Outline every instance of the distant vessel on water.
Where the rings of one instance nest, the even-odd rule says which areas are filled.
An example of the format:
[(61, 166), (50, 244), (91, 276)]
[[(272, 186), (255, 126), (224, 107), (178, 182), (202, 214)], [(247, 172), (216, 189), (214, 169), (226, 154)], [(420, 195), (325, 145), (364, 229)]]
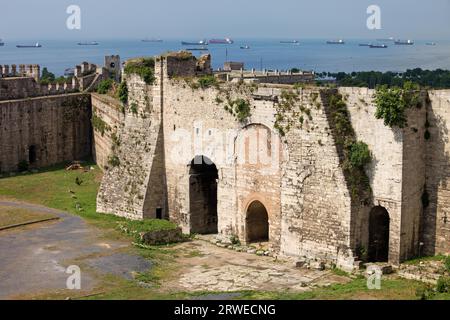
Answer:
[(209, 40), (208, 44), (233, 44), (234, 42), (233, 40), (229, 38), (224, 38), (226, 39), (213, 39)]
[(203, 46), (208, 45), (208, 42), (205, 40), (201, 40), (197, 42), (188, 42), (182, 41), (181, 44), (184, 45), (199, 45)]
[(396, 40), (394, 43), (397, 45), (414, 45), (414, 41), (410, 40)]
[(389, 41), (395, 41), (395, 38), (393, 37), (388, 37), (390, 38), (386, 38), (382, 39), (384, 38), (378, 39), (376, 40), (382, 42)]
[(368, 47), (373, 48), (388, 48), (388, 46), (384, 44), (372, 44)]
[(0, 39), (0, 46), (4, 46), (5, 44), (1, 38)]
[(20, 48), (40, 48), (42, 47), (41, 43), (40, 45), (38, 41), (35, 45), (18, 45), (15, 47)]
[(285, 44), (299, 44), (299, 41), (297, 40), (291, 40), (289, 41), (280, 41), (280, 43)]
[(436, 43), (434, 42), (429, 42), (427, 43), (426, 44), (426, 45), (431, 46), (436, 46)]
[(359, 46), (369, 47), (373, 44), (370, 43), (360, 43)]
[(250, 46), (246, 45), (245, 46), (241, 46), (240, 49), (250, 49)]
[(327, 41), (327, 44), (341, 44), (341, 45), (345, 44), (345, 41), (341, 39), (337, 40), (335, 40)]
[(93, 42), (79, 42), (78, 45), (81, 46), (95, 46), (99, 45), (99, 43), (95, 41), (91, 41)]
[(161, 39), (153, 39), (155, 38), (149, 39), (147, 38), (140, 41), (145, 42), (156, 42), (160, 43), (158, 42), (163, 42), (163, 40)]
[(199, 47), (197, 48), (188, 48), (185, 50), (192, 51), (206, 51), (210, 50), (206, 47)]

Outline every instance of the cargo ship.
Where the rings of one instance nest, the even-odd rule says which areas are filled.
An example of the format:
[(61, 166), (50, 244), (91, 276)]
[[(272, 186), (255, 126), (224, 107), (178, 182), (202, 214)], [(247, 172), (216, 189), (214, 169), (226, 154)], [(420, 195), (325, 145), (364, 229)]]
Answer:
[(233, 44), (234, 42), (233, 40), (229, 38), (224, 38), (226, 39), (213, 39), (209, 40), (208, 44)]
[(410, 40), (396, 40), (394, 43), (397, 45), (414, 45), (414, 41)]
[(95, 46), (99, 45), (99, 43), (95, 41), (91, 41), (93, 42), (79, 42), (78, 45), (81, 46)]
[(161, 39), (149, 39), (147, 38), (140, 41), (145, 42), (152, 42), (159, 43), (164, 41)]
[(388, 46), (384, 44), (372, 44), (368, 47), (373, 48), (388, 48)]
[(208, 45), (208, 42), (205, 40), (200, 40), (202, 41), (194, 42), (188, 42), (182, 41), (181, 44), (184, 45), (199, 45), (203, 46)]
[(345, 44), (345, 41), (341, 39), (337, 40), (335, 40), (327, 41), (327, 44), (338, 44), (342, 45)]
[(382, 38), (376, 40), (382, 42), (389, 41), (395, 41), (394, 37), (388, 37), (390, 38), (385, 38), (384, 39)]
[(43, 46), (37, 42), (35, 45), (18, 45), (15, 47), (20, 48), (40, 48)]
[(188, 48), (185, 50), (190, 51), (206, 51), (210, 50), (206, 47), (202, 46), (203, 47), (192, 48)]

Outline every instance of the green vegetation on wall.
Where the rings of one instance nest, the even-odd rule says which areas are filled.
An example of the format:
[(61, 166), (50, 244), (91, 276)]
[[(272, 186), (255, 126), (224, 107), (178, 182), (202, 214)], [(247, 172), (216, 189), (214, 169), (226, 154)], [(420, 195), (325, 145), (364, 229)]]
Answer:
[(211, 75), (207, 75), (207, 76), (200, 77), (198, 80), (198, 85), (199, 83), (200, 88), (204, 89), (212, 87), (218, 87), (218, 82), (215, 76)]
[(124, 73), (128, 75), (135, 74), (139, 75), (143, 79), (146, 84), (150, 85), (154, 83), (155, 79), (154, 70), (155, 66), (155, 62), (154, 58), (142, 58), (130, 60), (127, 62), (124, 68)]
[(101, 134), (103, 137), (106, 131), (110, 131), (111, 129), (109, 125), (94, 113), (93, 113), (91, 121), (92, 125), (94, 129), (95, 130), (101, 133)]
[[(279, 101), (275, 105), (277, 112), (275, 116), (275, 122), (274, 127), (283, 138), (290, 130), (292, 128), (298, 125), (301, 129), (306, 121), (312, 121), (311, 108), (300, 103), (300, 98), (299, 94), (297, 90), (289, 91), (284, 89), (281, 93)], [(317, 101), (318, 97), (318, 93), (311, 93), (311, 104), (317, 103), (320, 105)]]
[(383, 119), (386, 126), (404, 128), (407, 124), (407, 119), (406, 110), (414, 106), (421, 107), (420, 100), (419, 87), (410, 82), (405, 83), (403, 88), (395, 87), (390, 88), (386, 86), (380, 86), (376, 89), (375, 98), (376, 109), (375, 116), (378, 119)]
[(236, 99), (228, 101), (228, 105), (225, 106), (225, 110), (229, 112), (236, 117), (239, 122), (245, 122), (251, 115), (251, 109), (249, 101), (241, 98)]
[(328, 115), (331, 126), (331, 130), (334, 136), (346, 180), (353, 199), (357, 199), (361, 201), (367, 201), (370, 196), (370, 188), (369, 179), (365, 171), (365, 166), (371, 162), (371, 153), (366, 143), (357, 140), (351, 122), (347, 106), (342, 96), (336, 92), (332, 94), (323, 98), (328, 100)]
[(128, 88), (127, 83), (126, 81), (122, 81), (119, 86), (118, 91), (118, 99), (124, 104), (126, 104), (128, 101)]
[(111, 167), (115, 167), (119, 166), (121, 162), (120, 161), (120, 160), (117, 155), (111, 155), (108, 159), (108, 163)]

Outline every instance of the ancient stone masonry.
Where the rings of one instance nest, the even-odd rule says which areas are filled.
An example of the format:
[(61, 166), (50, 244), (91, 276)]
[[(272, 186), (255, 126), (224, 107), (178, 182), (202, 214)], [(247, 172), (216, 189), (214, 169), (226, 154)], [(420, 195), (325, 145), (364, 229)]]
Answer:
[[(362, 88), (347, 88), (331, 89), (274, 84), (258, 84), (253, 81), (222, 82), (201, 79), (212, 72), (208, 68), (199, 70), (199, 61), (204, 66), (209, 56), (198, 60), (184, 53), (168, 55), (156, 58), (155, 74), (156, 80), (153, 86), (145, 86), (138, 77), (126, 78), (129, 88), (141, 111), (146, 95), (152, 102), (152, 112), (145, 114), (145, 119), (126, 114), (123, 128), (120, 134), (119, 167), (106, 170), (98, 202), (99, 211), (140, 219), (148, 217), (166, 217), (179, 224), (185, 233), (218, 233), (220, 239), (248, 244), (254, 241), (267, 241), (272, 253), (325, 262), (347, 270), (357, 267), (361, 261), (389, 261), (395, 264), (423, 253), (449, 252), (448, 230), (445, 187), (441, 182), (447, 171), (445, 113), (449, 100), (447, 92), (430, 92), (430, 99), (422, 95), (420, 107), (415, 106), (407, 110), (408, 125), (404, 129), (387, 127), (375, 118), (374, 91)], [(354, 191), (354, 176), (349, 176), (336, 127), (340, 125), (332, 116), (331, 96), (339, 96), (343, 101), (352, 141), (363, 141), (370, 149), (371, 159), (360, 176), (369, 182), (362, 190)], [(138, 138), (151, 147), (147, 150), (135, 143)], [(137, 127), (138, 137), (129, 134)], [(100, 99), (94, 99), (94, 105), (101, 105)], [(429, 205), (425, 207), (425, 194), (429, 199)]]
[(425, 170), (426, 182), (422, 196), (422, 201), (425, 208), (423, 216), (423, 228), (421, 240), (424, 244), (424, 253), (428, 254), (443, 253), (449, 253), (450, 249), (450, 189), (448, 181), (450, 173), (450, 143), (449, 139), (450, 117), (450, 90), (429, 91), (429, 101), (427, 105), (427, 110), (426, 119), (421, 119), (422, 128), (428, 133), (425, 137), (425, 159), (426, 163)]
[[(185, 233), (214, 233), (223, 243), (260, 244), (274, 255), (291, 256), (303, 261), (353, 270), (363, 262), (384, 262), (399, 263), (415, 256), (450, 252), (449, 206), (450, 193), (446, 180), (450, 173), (449, 144), (450, 90), (422, 92), (418, 104), (406, 109), (407, 125), (402, 128), (385, 126), (383, 119), (376, 119), (375, 91), (364, 88), (325, 88), (293, 83), (313, 81), (314, 73), (258, 73), (254, 71), (212, 72), (209, 54), (198, 59), (186, 52), (178, 52), (143, 60), (131, 69), (128, 61), (121, 76), (120, 58), (114, 56), (105, 59), (105, 67), (97, 68), (84, 64), (75, 70), (78, 86), (91, 92), (99, 80), (109, 76), (122, 81), (121, 88), (127, 88), (127, 97), (89, 93), (49, 95), (42, 96), (33, 78), (3, 77), (0, 82), (9, 88), (1, 92), (0, 103), (0, 169), (4, 172), (16, 170), (20, 162), (25, 161), (39, 167), (91, 154), (105, 173), (97, 198), (97, 212), (113, 214), (133, 219), (160, 218), (175, 221)], [(366, 162), (358, 166), (352, 165), (354, 145), (366, 150)]]
[(93, 90), (98, 82), (109, 77), (111, 70), (120, 68), (120, 60), (116, 57), (111, 59), (118, 63), (117, 67), (98, 67), (92, 64), (85, 63), (75, 68), (75, 76), (67, 83), (62, 84), (56, 83), (46, 84), (40, 83), (40, 67), (36, 65), (6, 65), (0, 66), (0, 173), (48, 166), (67, 161), (80, 160), (92, 156), (91, 96), (85, 92)]
[(91, 155), (91, 128), (90, 124), (91, 112), (91, 103), (89, 94), (70, 94), (48, 97), (43, 97), (5, 101), (0, 101), (0, 173), (20, 170), (20, 164), (24, 163), (31, 168), (36, 168), (48, 166), (67, 161), (83, 159)]
[[(133, 219), (152, 218), (156, 217), (157, 208), (165, 209), (165, 202), (163, 165), (162, 134), (160, 105), (154, 102), (160, 97), (160, 89), (158, 85), (147, 85), (138, 75), (132, 75), (125, 78), (128, 85), (129, 94), (128, 105), (125, 109), (124, 120), (115, 133), (115, 145), (112, 149), (105, 167), (105, 174), (98, 195), (98, 212), (113, 213)], [(94, 96), (94, 110), (98, 110), (102, 100)]]

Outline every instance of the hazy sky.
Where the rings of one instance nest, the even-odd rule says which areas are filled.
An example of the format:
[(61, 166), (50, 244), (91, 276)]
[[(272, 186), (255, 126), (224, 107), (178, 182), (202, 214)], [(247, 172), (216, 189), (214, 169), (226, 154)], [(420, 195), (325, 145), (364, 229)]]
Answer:
[[(258, 38), (365, 38), (371, 38), (392, 36), (400, 38), (423, 39), (450, 39), (450, 0), (250, 0), (59, 0), (2, 0), (0, 26), (0, 38), (9, 39), (32, 39), (36, 40), (57, 39), (90, 39), (155, 37), (193, 39), (208, 37)], [(373, 3), (381, 7), (382, 30), (371, 31), (366, 28), (367, 15), (366, 8)], [(66, 29), (67, 7), (72, 4), (81, 6), (82, 30), (70, 30)]]

